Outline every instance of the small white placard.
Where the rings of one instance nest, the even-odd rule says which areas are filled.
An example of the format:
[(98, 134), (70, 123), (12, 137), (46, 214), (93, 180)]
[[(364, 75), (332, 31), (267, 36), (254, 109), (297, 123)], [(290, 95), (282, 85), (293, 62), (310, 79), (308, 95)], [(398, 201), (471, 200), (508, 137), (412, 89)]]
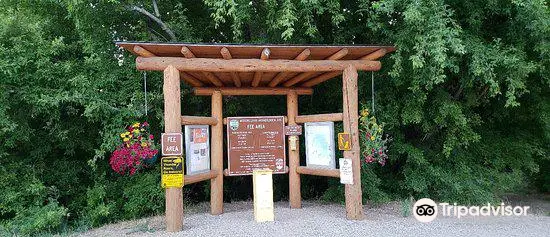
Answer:
[(340, 178), (340, 182), (343, 184), (353, 184), (353, 177), (352, 164), (352, 160), (350, 159), (344, 158), (340, 158), (339, 161)]

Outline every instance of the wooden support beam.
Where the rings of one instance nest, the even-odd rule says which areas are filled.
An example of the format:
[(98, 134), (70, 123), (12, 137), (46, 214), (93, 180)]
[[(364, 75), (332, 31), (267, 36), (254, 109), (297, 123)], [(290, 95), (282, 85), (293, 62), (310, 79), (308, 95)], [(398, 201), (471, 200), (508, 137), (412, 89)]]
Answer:
[(346, 56), (349, 52), (350, 51), (346, 48), (344, 48), (342, 49), (328, 57), (328, 58), (325, 59), (327, 60), (338, 60)]
[(193, 87), (200, 87), (204, 86), (204, 83), (198, 79), (191, 75), (185, 72), (180, 72), (180, 78), (182, 78), (185, 82)]
[(156, 55), (152, 53), (140, 46), (136, 45), (133, 49), (135, 53), (142, 57), (155, 57)]
[[(275, 87), (281, 82), (285, 80), (288, 76), (292, 74), (293, 73), (285, 72), (280, 72), (273, 78), (269, 84), (269, 87)], [(305, 49), (296, 57), (293, 59), (299, 61), (303, 61), (307, 59), (310, 56), (311, 52), (309, 49)]]
[[(256, 71), (254, 75), (252, 83), (252, 87), (258, 87), (259, 83), (261, 82), (261, 78), (263, 73), (260, 71)], [(270, 55), (270, 51), (268, 48), (264, 48), (261, 54), (260, 59), (263, 60), (268, 60)]]
[[(184, 80), (185, 82), (193, 87), (199, 87), (204, 86), (204, 83), (199, 80), (193, 76), (189, 74), (184, 72), (180, 72), (180, 78)], [(136, 45), (135, 47), (134, 45), (134, 52), (142, 57), (156, 57), (156, 55), (152, 53), (140, 46)]]
[(307, 115), (298, 115), (296, 118), (296, 123), (316, 122), (320, 122), (341, 121), (343, 120), (343, 117), (342, 113), (333, 113), (329, 114), (325, 114)]
[[(205, 71), (201, 73), (203, 74), (202, 75), (207, 78), (209, 82), (216, 86), (220, 87), (224, 85), (223, 84), (219, 78), (212, 73)], [(194, 54), (188, 47), (184, 46), (181, 49), (181, 53), (187, 58), (189, 59), (196, 58), (196, 56)]]
[(203, 75), (214, 85), (218, 87), (223, 87), (224, 85), (218, 77), (216, 76), (211, 72), (203, 71)]
[[(230, 74), (235, 86), (237, 87), (241, 87), (242, 85), (241, 81), (237, 73), (235, 72), (230, 72)], [(225, 47), (223, 47), (220, 51), (221, 54), (223, 58), (227, 60), (232, 59), (232, 56), (229, 50)]]
[[(223, 127), (224, 127), (222, 123), (218, 123), (212, 126), (211, 145), (211, 170), (218, 172), (219, 175), (211, 181), (210, 186), (211, 192), (210, 196), (211, 212), (212, 215), (219, 215), (223, 213), (223, 175), (221, 175), (223, 171)], [(222, 92), (216, 91), (212, 93), (211, 101), (212, 111), (212, 117), (216, 118), (218, 122), (223, 120), (223, 107)]]
[(303, 72), (305, 73), (301, 73), (294, 77), (290, 79), (283, 83), (283, 86), (286, 87), (290, 87), (300, 82), (305, 80), (318, 73), (319, 72)]
[(187, 58), (196, 58), (196, 57), (192, 51), (188, 48), (185, 46), (183, 46), (181, 50), (181, 53)]
[(191, 184), (203, 181), (212, 179), (218, 177), (219, 174), (218, 171), (210, 170), (209, 172), (192, 175), (185, 175), (184, 181), (185, 185)]
[(138, 70), (164, 70), (168, 65), (172, 65), (181, 71), (198, 71), (221, 72), (254, 72), (258, 71), (263, 72), (316, 72), (339, 71), (343, 71), (347, 66), (351, 65), (358, 70), (365, 71), (378, 71), (381, 67), (380, 61), (352, 60), (309, 60), (305, 61), (287, 60), (235, 59), (227, 60), (223, 59), (201, 58), (158, 57), (147, 58), (141, 57), (136, 57), (136, 66)]
[[(317, 72), (304, 72), (306, 73), (302, 73), (295, 77), (287, 81), (282, 86), (289, 87), (306, 80), (320, 74)], [(347, 55), (349, 52), (348, 48), (344, 48), (326, 58), (325, 60), (338, 60), (342, 58)]]
[(301, 86), (306, 87), (311, 87), (319, 84), (330, 79), (340, 75), (342, 74), (342, 71), (335, 71), (333, 72), (328, 72), (320, 75), (305, 82), (301, 84)]
[[(179, 79), (180, 73), (174, 66), (168, 66), (164, 71), (163, 93), (164, 97), (164, 110), (165, 132), (168, 133), (182, 133), (181, 118), (180, 77)], [(169, 187), (165, 189), (165, 205), (166, 209), (165, 214), (166, 227), (168, 232), (177, 232), (182, 230), (183, 226), (183, 199), (182, 188)]]
[[(296, 168), (300, 166), (299, 154), (299, 136), (294, 136), (296, 144), (296, 150), (292, 150), (288, 149), (289, 163), (289, 200), (291, 208), (301, 208), (301, 185), (300, 176), (297, 172)], [(287, 109), (288, 125), (296, 125), (296, 118), (298, 114), (298, 95), (295, 91), (291, 91), (287, 96)], [(288, 136), (289, 145), (286, 147), (291, 147), (290, 142), (292, 142), (291, 136)]]
[(218, 123), (218, 119), (214, 117), (209, 117), (191, 116), (181, 116), (181, 124), (184, 125), (215, 125)]
[(387, 52), (388, 51), (384, 48), (383, 48), (376, 50), (376, 51), (364, 56), (359, 59), (361, 60), (376, 60), (384, 56)]
[(194, 94), (198, 96), (207, 96), (211, 95), (216, 91), (220, 91), (224, 95), (240, 96), (259, 95), (286, 95), (294, 90), (299, 95), (309, 95), (313, 94), (313, 89), (309, 88), (284, 88), (276, 87), (278, 88), (261, 87), (251, 88), (249, 87), (245, 88), (221, 87), (217, 88), (213, 87), (195, 87), (194, 90)]
[(320, 176), (333, 177), (338, 178), (340, 177), (340, 173), (339, 169), (321, 169), (311, 168), (303, 166), (298, 166), (296, 170), (298, 172), (296, 173), (302, 174)]
[(343, 129), (345, 133), (349, 133), (351, 137), (351, 150), (345, 151), (343, 153), (343, 157), (352, 161), (353, 184), (345, 184), (345, 199), (347, 218), (353, 220), (359, 220), (363, 218), (362, 192), (361, 189), (361, 170), (360, 149), (358, 125), (359, 120), (358, 113), (358, 87), (357, 80), (358, 76), (357, 71), (353, 66), (348, 66), (343, 73)]

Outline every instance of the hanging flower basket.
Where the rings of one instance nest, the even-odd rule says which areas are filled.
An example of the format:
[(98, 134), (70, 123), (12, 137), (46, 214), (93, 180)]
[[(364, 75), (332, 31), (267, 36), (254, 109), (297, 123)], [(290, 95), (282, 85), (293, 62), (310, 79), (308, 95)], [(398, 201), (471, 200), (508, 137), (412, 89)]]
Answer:
[(364, 168), (366, 168), (366, 164), (377, 162), (382, 166), (384, 166), (388, 157), (387, 152), (387, 143), (392, 140), (386, 135), (384, 138), (384, 133), (383, 128), (384, 124), (378, 124), (376, 119), (374, 116), (370, 115), (369, 110), (365, 108), (366, 109), (361, 110), (360, 124), (360, 128), (361, 134), (365, 134), (360, 137), (361, 148), (361, 152), (364, 159)]
[(127, 127), (126, 131), (120, 134), (122, 142), (111, 155), (110, 162), (111, 168), (116, 172), (122, 175), (132, 175), (142, 169), (154, 164), (158, 156), (158, 151), (156, 148), (153, 135), (149, 133), (149, 125), (146, 121), (142, 123), (135, 123), (132, 125)]
[(146, 159), (144, 161), (147, 165), (151, 165), (155, 163), (160, 155), (160, 154), (158, 151), (152, 158)]

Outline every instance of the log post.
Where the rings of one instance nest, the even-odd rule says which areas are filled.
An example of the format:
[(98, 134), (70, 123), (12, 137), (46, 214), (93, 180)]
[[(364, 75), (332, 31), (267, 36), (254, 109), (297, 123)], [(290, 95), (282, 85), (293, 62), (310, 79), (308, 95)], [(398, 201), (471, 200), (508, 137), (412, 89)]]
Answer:
[[(163, 93), (164, 97), (164, 111), (165, 133), (181, 133), (182, 131), (181, 121), (180, 80), (180, 73), (175, 67), (170, 65), (164, 71)], [(182, 230), (183, 226), (183, 201), (182, 188), (172, 188), (165, 188), (165, 204), (166, 208), (165, 213), (166, 228), (168, 232), (177, 232)]]
[(363, 218), (362, 194), (361, 185), (360, 150), (358, 128), (358, 100), (357, 71), (354, 67), (350, 65), (343, 72), (343, 122), (344, 132), (351, 134), (351, 150), (342, 152), (344, 157), (352, 160), (353, 184), (351, 185), (345, 184), (345, 198), (347, 218), (353, 220), (359, 220)]
[[(301, 187), (300, 176), (297, 172), (297, 168), (300, 166), (299, 153), (299, 146), (298, 144), (295, 151), (288, 149), (289, 159), (289, 200), (291, 208), (301, 208)], [(296, 117), (298, 114), (298, 95), (295, 90), (287, 94), (287, 109), (288, 125), (296, 125)], [(299, 144), (299, 137), (295, 135), (296, 139), (295, 143), (296, 142)], [(288, 136), (289, 144), (291, 141), (291, 137), (293, 136)]]
[(211, 103), (212, 109), (211, 116), (219, 121), (217, 124), (212, 126), (212, 134), (211, 157), (211, 170), (217, 171), (219, 175), (211, 180), (211, 192), (210, 196), (211, 212), (212, 215), (219, 215), (223, 213), (223, 152), (223, 123), (221, 122), (223, 119), (222, 102), (222, 95), (220, 91), (215, 91), (212, 95), (212, 99)]

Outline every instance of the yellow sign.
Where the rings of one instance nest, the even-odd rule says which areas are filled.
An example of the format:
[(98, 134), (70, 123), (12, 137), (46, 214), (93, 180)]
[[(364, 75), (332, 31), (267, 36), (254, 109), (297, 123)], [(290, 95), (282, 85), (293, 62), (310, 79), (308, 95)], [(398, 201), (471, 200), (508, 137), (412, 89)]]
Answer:
[(183, 158), (178, 156), (173, 156), (169, 157), (162, 157), (161, 162), (161, 184), (163, 188), (175, 187), (179, 188), (183, 187), (184, 182), (183, 165)]
[(338, 144), (339, 150), (343, 150), (346, 151), (351, 150), (351, 138), (349, 133), (338, 133)]
[(254, 214), (256, 222), (274, 221), (274, 214), (273, 193), (272, 170), (253, 170), (253, 181), (254, 203)]

